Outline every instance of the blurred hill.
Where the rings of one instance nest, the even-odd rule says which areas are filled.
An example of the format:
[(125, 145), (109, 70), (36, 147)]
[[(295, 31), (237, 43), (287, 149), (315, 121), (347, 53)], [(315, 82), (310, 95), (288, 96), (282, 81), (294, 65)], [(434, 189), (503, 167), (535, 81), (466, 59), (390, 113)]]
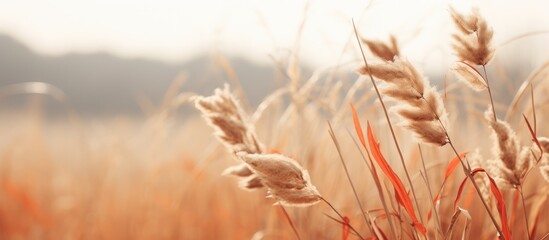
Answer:
[[(9, 36), (0, 34), (0, 87), (15, 83), (36, 81), (50, 83), (61, 89), (67, 95), (69, 103), (80, 113), (86, 115), (138, 114), (141, 112), (137, 99), (145, 97), (155, 103), (159, 103), (168, 87), (177, 76), (183, 73), (188, 78), (181, 91), (190, 91), (203, 94), (208, 94), (228, 80), (226, 75), (221, 66), (213, 58), (205, 56), (177, 64), (170, 64), (153, 60), (122, 58), (106, 53), (96, 53), (84, 54), (78, 53), (59, 56), (50, 56), (37, 54), (20, 42)], [(242, 59), (228, 59), (231, 65), (249, 98), (250, 102), (256, 103), (274, 89), (277, 83), (275, 80), (276, 70), (271, 66), (258, 65)], [(0, 99), (0, 105), (15, 107), (22, 97), (10, 97), (10, 99)]]

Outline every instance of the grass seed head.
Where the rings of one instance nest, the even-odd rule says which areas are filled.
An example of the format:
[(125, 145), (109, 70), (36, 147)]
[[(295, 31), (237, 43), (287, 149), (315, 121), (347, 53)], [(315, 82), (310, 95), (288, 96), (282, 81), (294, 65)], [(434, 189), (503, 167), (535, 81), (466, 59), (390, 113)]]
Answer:
[(260, 178), (262, 182), (269, 189), (269, 196), (277, 200), (277, 203), (287, 206), (305, 206), (317, 203), (322, 198), (314, 185), (312, 185), (307, 171), (300, 166), (295, 160), (279, 154), (249, 154), (241, 152), (236, 155), (248, 165), (251, 170)]

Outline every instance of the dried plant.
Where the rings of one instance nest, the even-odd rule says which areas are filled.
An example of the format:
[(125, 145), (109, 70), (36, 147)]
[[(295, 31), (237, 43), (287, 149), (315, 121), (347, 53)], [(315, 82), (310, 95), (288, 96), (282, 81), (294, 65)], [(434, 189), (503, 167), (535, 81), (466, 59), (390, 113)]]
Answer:
[(429, 83), (410, 62), (397, 57), (393, 62), (388, 61), (384, 63), (371, 65), (363, 67), (358, 70), (360, 74), (365, 75), (369, 74), (387, 83), (379, 87), (381, 92), (395, 100), (399, 104), (391, 109), (405, 120), (400, 124), (412, 131), (421, 140), (425, 142), (442, 146), (449, 142), (444, 128), (448, 123), (446, 111), (439, 93)]
[(508, 123), (501, 120), (494, 121), (490, 110), (485, 113), (485, 118), (489, 121), (492, 132), (493, 130), (492, 137), (494, 144), (492, 151), (496, 159), (492, 160), (492, 172), (493, 176), (502, 186), (511, 187), (515, 187), (520, 185), (523, 178), (531, 166), (532, 165), (533, 157), (532, 153), (529, 147), (521, 147), (520, 143), (515, 133), (509, 125)]
[(225, 144), (226, 147), (234, 152), (234, 153), (242, 151), (250, 153), (260, 153), (262, 148), (261, 144), (258, 141), (252, 126), (248, 122), (247, 116), (242, 108), (230, 91), (228, 85), (225, 85), (224, 89), (216, 89), (214, 95), (207, 97), (198, 97), (194, 98), (195, 105), (202, 113), (203, 118), (207, 120), (210, 125), (216, 130), (215, 134), (218, 139)]
[(373, 40), (363, 39), (362, 38), (362, 42), (366, 44), (372, 53), (377, 57), (386, 61), (393, 61), (395, 58), (400, 56), (400, 50), (399, 50), (396, 38), (392, 35), (390, 38), (390, 44), (386, 44), (385, 42)]
[(482, 17), (477, 9), (473, 9), (469, 15), (463, 15), (459, 13), (452, 8), (450, 8), (451, 16), (459, 32), (452, 35), (454, 42), (452, 46), (457, 55), (460, 60), (472, 64), (481, 65), (485, 65), (490, 61), (494, 54), (494, 50), (491, 46), (491, 42), (493, 35), (493, 31), (488, 26), (486, 20)]
[(481, 74), (472, 66), (465, 62), (457, 62), (452, 70), (459, 80), (460, 80), (465, 83), (472, 89), (478, 92), (483, 91), (487, 89), (487, 86), (485, 81)]
[[(243, 109), (230, 91), (228, 85), (225, 85), (224, 89), (216, 89), (214, 95), (207, 97), (198, 96), (194, 99), (195, 105), (202, 113), (203, 118), (215, 129), (215, 136), (231, 151), (236, 154), (237, 152), (258, 153), (262, 153), (262, 144), (258, 141), (252, 126), (248, 123), (248, 119)], [(263, 186), (261, 182), (253, 172), (248, 168), (246, 164), (239, 164), (241, 165), (232, 166), (223, 171), (223, 175), (232, 175), (243, 178), (239, 184), (243, 189), (252, 190)]]
[(315, 186), (311, 184), (310, 178), (308, 172), (299, 165), (295, 160), (279, 154), (250, 154), (241, 152), (236, 155), (248, 165), (255, 174), (260, 178), (262, 183), (268, 188), (269, 193), (269, 197), (276, 199), (278, 204), (286, 206), (307, 206), (312, 205), (318, 202), (322, 199)]
[[(491, 41), (493, 36), (493, 32), (488, 26), (486, 20), (482, 17), (477, 9), (473, 9), (470, 15), (465, 16), (450, 8), (450, 14), (459, 32), (452, 35), (454, 42), (452, 46), (460, 62), (454, 69), (454, 73), (471, 88), (476, 91), (482, 91), (487, 88), (491, 105), (493, 121), (497, 121), (497, 117), (492, 94), (488, 79), (488, 75), (486, 69), (486, 64), (490, 61), (494, 54), (494, 48), (491, 47)], [(482, 66), (484, 77), (475, 69), (472, 65)]]
[[(480, 190), (481, 194), (485, 201), (489, 203), (491, 202), (490, 183), (488, 178), (484, 175), (475, 175), (474, 177), (477, 184)], [(490, 168), (489, 164), (492, 162), (490, 162), (484, 161), (479, 151), (479, 149), (475, 149), (475, 150), (471, 152), (467, 155), (467, 159), (472, 169), (479, 168)]]

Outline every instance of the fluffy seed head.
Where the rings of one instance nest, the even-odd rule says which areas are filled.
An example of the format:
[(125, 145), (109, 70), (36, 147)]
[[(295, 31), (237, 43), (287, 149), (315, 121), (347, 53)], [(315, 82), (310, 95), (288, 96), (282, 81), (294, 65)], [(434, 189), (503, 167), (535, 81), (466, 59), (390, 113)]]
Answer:
[(277, 200), (277, 203), (287, 206), (306, 206), (314, 204), (320, 201), (321, 197), (316, 188), (311, 184), (308, 172), (304, 169), (294, 160), (279, 154), (249, 154), (241, 152), (236, 155), (248, 165), (253, 172), (260, 178), (262, 183), (269, 189), (269, 196)]
[(515, 133), (509, 125), (508, 123), (500, 120), (494, 121), (493, 114), (489, 109), (485, 114), (485, 118), (490, 122), (490, 126), (492, 130), (492, 137), (494, 144), (492, 151), (495, 157), (492, 161), (494, 178), (505, 187), (514, 187), (521, 184), (521, 180), (531, 166), (533, 159), (532, 150), (528, 147), (521, 147), (521, 146)]
[[(479, 187), (482, 196), (487, 202), (491, 202), (490, 184), (489, 180), (486, 175), (482, 174), (478, 174), (474, 176), (475, 180), (475, 181)], [(487, 169), (489, 172), (491, 169), (488, 162), (483, 161), (483, 159), (479, 151), (479, 149), (476, 149), (468, 154), (467, 155), (467, 160), (470, 164), (472, 169), (478, 168), (482, 168)]]
[(363, 39), (362, 38), (362, 42), (366, 44), (372, 53), (377, 57), (385, 61), (392, 61), (397, 57), (399, 57), (399, 50), (395, 36), (391, 36), (390, 40), (390, 44), (387, 44), (383, 42), (379, 41)]
[(487, 64), (493, 56), (494, 50), (491, 46), (491, 41), (493, 36), (493, 32), (489, 27), (486, 21), (477, 10), (473, 10), (471, 14), (466, 16), (456, 12), (453, 8), (450, 8), (451, 17), (459, 31), (458, 33), (452, 35), (454, 42), (452, 45), (460, 61), (464, 61), (472, 64), (481, 65)]
[(393, 62), (388, 61), (382, 64), (376, 64), (359, 69), (359, 73), (364, 75), (371, 74), (385, 83), (380, 88), (382, 93), (396, 101), (397, 105), (390, 109), (397, 113), (403, 120), (401, 125), (413, 132), (417, 138), (425, 142), (441, 146), (448, 143), (448, 139), (444, 128), (441, 123), (447, 126), (447, 114), (441, 97), (434, 87), (430, 87), (429, 83), (425, 77), (408, 61), (396, 57)]
[(452, 7), (450, 7), (449, 10), (453, 21), (457, 28), (464, 34), (471, 34), (477, 31), (478, 29), (477, 24), (479, 21), (479, 16), (480, 16), (479, 12), (477, 8), (473, 8), (470, 14), (466, 16), (458, 12)]
[(436, 144), (434, 145), (442, 146), (448, 143), (448, 139), (443, 128), (438, 122), (432, 121), (406, 121), (402, 123), (404, 127), (412, 131), (418, 139), (426, 143)]
[(478, 92), (483, 91), (487, 89), (487, 86), (485, 81), (481, 74), (474, 68), (470, 65), (464, 62), (457, 62), (453, 69), (452, 70), (459, 80), (460, 80), (465, 83), (472, 89)]
[[(216, 89), (214, 95), (206, 97), (201, 96), (194, 99), (196, 108), (202, 112), (202, 116), (215, 130), (215, 136), (233, 153), (241, 152), (252, 153), (260, 153), (262, 150), (262, 144), (258, 141), (252, 126), (248, 123), (247, 116), (242, 108), (230, 91), (228, 85), (225, 85), (224, 89)], [(243, 164), (232, 166), (224, 170), (223, 175), (231, 175), (243, 178), (240, 182), (240, 187), (247, 190), (251, 190), (263, 187), (261, 180), (249, 168), (247, 164)]]
[(253, 128), (247, 121), (247, 116), (238, 102), (229, 89), (227, 84), (224, 89), (216, 89), (214, 95), (207, 97), (196, 97), (194, 100), (196, 108), (202, 112), (202, 115), (215, 130), (215, 134), (218, 139), (225, 144), (225, 146), (234, 152), (245, 151), (251, 153), (260, 153), (262, 146), (256, 139)]
[(511, 128), (508, 123), (500, 120), (494, 121), (493, 114), (491, 111), (485, 111), (485, 118), (490, 122), (490, 126), (492, 130), (492, 138), (495, 144), (492, 150), (493, 154), (503, 163), (505, 167), (509, 169), (513, 169), (519, 156), (520, 148), (519, 142), (515, 133)]
[(223, 171), (222, 175), (231, 175), (239, 177), (247, 177), (252, 175), (253, 173), (248, 167), (246, 164), (242, 163), (242, 164), (231, 166), (227, 168)]

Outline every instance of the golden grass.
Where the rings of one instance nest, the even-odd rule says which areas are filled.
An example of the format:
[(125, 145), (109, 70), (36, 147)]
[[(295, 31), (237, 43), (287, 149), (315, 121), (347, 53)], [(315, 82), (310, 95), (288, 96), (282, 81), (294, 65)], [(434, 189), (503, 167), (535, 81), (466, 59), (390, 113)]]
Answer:
[[(36, 108), (16, 113), (4, 113), (0, 128), (0, 239), (294, 239), (385, 239), (495, 239), (499, 230), (506, 239), (539, 239), (549, 234), (548, 155), (549, 129), (543, 124), (549, 117), (546, 103), (532, 101), (541, 98), (533, 89), (548, 89), (548, 82), (530, 78), (532, 98), (522, 87), (511, 105), (500, 110), (509, 116), (525, 114), (529, 123), (495, 118), (496, 107), (490, 97), (466, 97), (468, 89), (447, 87), (444, 97), (419, 73), (410, 60), (402, 60), (394, 37), (389, 43), (363, 40), (384, 63), (362, 66), (360, 74), (373, 76), (371, 85), (366, 85), (363, 75), (347, 90), (338, 82), (328, 82), (326, 86), (316, 86), (317, 78), (301, 81), (294, 61), (289, 68), (289, 84), (266, 98), (257, 109), (246, 111), (228, 88), (218, 90), (210, 97), (191, 97), (184, 93), (177, 96), (171, 88), (162, 107), (143, 120), (123, 118), (104, 120), (82, 120), (68, 114), (67, 119), (49, 120)], [(483, 19), (475, 15), (465, 16), (451, 10), (451, 14), (462, 35), (484, 30), (484, 40), (471, 48), (471, 38), (457, 38), (459, 58), (457, 74), (470, 85), (489, 90), (486, 72), (482, 75), (476, 68), (485, 66), (492, 57), (490, 45), (491, 31)], [(377, 87), (376, 81), (386, 81), (381, 87), (378, 102), (388, 95), (397, 101), (387, 103), (396, 115), (379, 106), (370, 91), (361, 91), (361, 86)], [(222, 176), (222, 172), (240, 177), (257, 179), (254, 191), (240, 191), (236, 179)], [(189, 106), (192, 98), (203, 115), (195, 114), (182, 118), (172, 113), (183, 103)], [(392, 127), (391, 119), (402, 119), (408, 128)], [(339, 90), (317, 94), (314, 87)], [(491, 107), (486, 122), (479, 113)], [(289, 206), (301, 206), (282, 208), (273, 206), (276, 202)], [(534, 72), (542, 73), (548, 69), (547, 64)], [(349, 103), (362, 103), (356, 109), (349, 107)], [(361, 123), (368, 127), (363, 134)], [(482, 47), (480, 53), (470, 52)], [(407, 129), (419, 136), (419, 141)]]

